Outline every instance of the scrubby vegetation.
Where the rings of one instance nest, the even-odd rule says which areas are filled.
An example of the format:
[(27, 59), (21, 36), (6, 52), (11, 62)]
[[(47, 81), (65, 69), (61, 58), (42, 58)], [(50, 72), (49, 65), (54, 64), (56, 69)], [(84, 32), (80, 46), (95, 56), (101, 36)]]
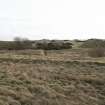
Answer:
[(86, 40), (81, 46), (83, 48), (96, 48), (99, 47), (97, 48), (102, 47), (100, 48), (104, 47), (105, 49), (105, 40), (97, 39), (88, 39), (90, 40)]
[(39, 49), (51, 50), (55, 50), (66, 49), (71, 49), (72, 47), (72, 43), (71, 43), (67, 41), (68, 42), (61, 40), (63, 41), (50, 40), (52, 41), (50, 41), (46, 42), (48, 41), (37, 42), (36, 44), (36, 48)]
[[(71, 46), (72, 46), (71, 41), (66, 40), (62, 41), (52, 40), (53, 41), (48, 40), (32, 41), (16, 38), (15, 41), (11, 42), (0, 42), (0, 55), (0, 105), (104, 105), (105, 103), (105, 63), (104, 50), (103, 46), (101, 47), (87, 48), (89, 47), (83, 48), (79, 47), (78, 45), (74, 45), (73, 49)], [(82, 41), (76, 42), (72, 44), (78, 44), (80, 45), (87, 42)]]
[(101, 66), (97, 64), (93, 63), (83, 63), (77, 62), (49, 61), (43, 60), (39, 62), (37, 59), (35, 63), (27, 62), (19, 63), (19, 61), (15, 63), (11, 61), (8, 62), (4, 61), (0, 64), (0, 104), (3, 105), (68, 105), (96, 105), (104, 105), (105, 101), (105, 89), (104, 91), (105, 83), (105, 70), (104, 72), (105, 66), (103, 65)]
[(72, 47), (72, 43), (70, 41), (66, 41), (62, 40), (61, 41), (55, 40), (43, 40), (31, 41), (25, 38), (21, 38), (18, 37), (14, 38), (14, 41), (7, 41), (9, 42), (5, 41), (1, 41), (0, 44), (0, 49), (3, 50), (15, 50), (30, 49), (39, 49), (50, 50), (54, 50), (67, 49), (71, 49)]
[(82, 48), (86, 48), (89, 50), (87, 51), (89, 56), (92, 57), (104, 57), (105, 55), (105, 40), (97, 39), (89, 39), (85, 41), (79, 46)]

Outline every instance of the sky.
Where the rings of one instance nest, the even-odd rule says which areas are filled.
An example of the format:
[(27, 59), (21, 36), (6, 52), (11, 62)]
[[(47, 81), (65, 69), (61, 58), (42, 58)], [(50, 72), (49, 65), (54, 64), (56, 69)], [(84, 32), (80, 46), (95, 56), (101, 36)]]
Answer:
[(13, 40), (13, 38), (17, 36), (24, 37), (34, 40), (39, 39), (83, 39), (96, 38), (105, 39), (105, 0), (0, 0), (0, 40)]

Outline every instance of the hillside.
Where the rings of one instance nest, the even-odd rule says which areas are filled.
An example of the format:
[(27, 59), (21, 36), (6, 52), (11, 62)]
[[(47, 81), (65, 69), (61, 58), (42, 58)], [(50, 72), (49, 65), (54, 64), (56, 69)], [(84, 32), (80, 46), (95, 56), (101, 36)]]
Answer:
[(89, 39), (85, 41), (81, 46), (83, 48), (94, 48), (101, 47), (105, 48), (105, 40), (97, 39)]

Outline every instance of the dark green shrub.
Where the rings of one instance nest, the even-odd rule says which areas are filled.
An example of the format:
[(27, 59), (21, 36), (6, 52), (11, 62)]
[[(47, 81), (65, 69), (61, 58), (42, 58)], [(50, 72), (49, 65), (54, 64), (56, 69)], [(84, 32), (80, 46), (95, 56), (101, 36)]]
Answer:
[(36, 44), (36, 48), (39, 49), (50, 50), (54, 50), (67, 49), (72, 48), (72, 44), (71, 43), (67, 43), (56, 41), (51, 41), (47, 43), (48, 42), (45, 43), (44, 41), (43, 43), (37, 42)]

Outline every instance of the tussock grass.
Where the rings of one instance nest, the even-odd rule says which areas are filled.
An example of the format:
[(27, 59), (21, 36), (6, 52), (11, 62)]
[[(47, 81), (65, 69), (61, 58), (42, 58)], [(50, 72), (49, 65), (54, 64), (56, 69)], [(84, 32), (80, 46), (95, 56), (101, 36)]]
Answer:
[[(36, 56), (38, 56), (38, 58), (27, 58), (28, 52), (25, 57), (24, 54), (22, 58), (22, 56), (23, 52), (18, 52), (21, 56), (21, 58), (13, 56), (12, 57), (8, 56), (11, 52), (6, 56), (0, 56), (0, 105), (104, 105), (105, 103), (105, 64), (104, 62), (100, 62), (92, 59), (93, 61), (89, 60), (85, 61), (82, 59), (76, 60), (70, 59), (68, 60), (56, 58), (51, 57), (54, 59), (49, 58), (51, 54), (56, 56), (61, 56), (62, 58), (66, 56), (66, 52), (68, 55), (69, 53), (68, 49), (64, 54), (63, 50), (61, 54), (62, 55), (58, 54), (60, 52), (58, 51), (53, 54), (53, 51), (48, 51), (48, 53), (47, 57), (41, 59), (40, 54)], [(20, 56), (15, 52), (14, 55), (16, 55)], [(31, 55), (30, 52), (29, 55)], [(76, 51), (75, 52), (77, 55)]]

